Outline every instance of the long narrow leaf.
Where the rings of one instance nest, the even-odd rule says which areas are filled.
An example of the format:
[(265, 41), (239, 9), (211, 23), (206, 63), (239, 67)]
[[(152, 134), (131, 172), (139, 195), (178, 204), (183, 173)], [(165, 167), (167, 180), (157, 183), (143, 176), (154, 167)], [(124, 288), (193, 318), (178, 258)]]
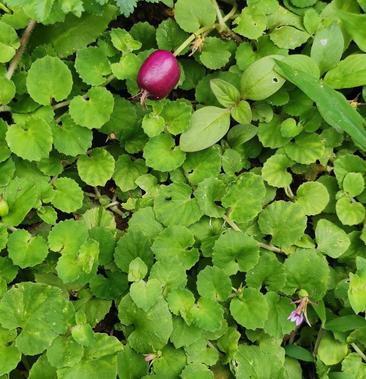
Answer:
[(321, 81), (307, 73), (293, 68), (289, 65), (277, 59), (276, 63), (278, 68), (278, 72), (288, 80), (300, 89), (310, 98), (315, 102), (322, 117), (327, 123), (337, 129), (341, 129), (351, 136), (355, 144), (366, 152), (366, 136), (365, 121), (363, 117), (352, 107), (344, 96)]

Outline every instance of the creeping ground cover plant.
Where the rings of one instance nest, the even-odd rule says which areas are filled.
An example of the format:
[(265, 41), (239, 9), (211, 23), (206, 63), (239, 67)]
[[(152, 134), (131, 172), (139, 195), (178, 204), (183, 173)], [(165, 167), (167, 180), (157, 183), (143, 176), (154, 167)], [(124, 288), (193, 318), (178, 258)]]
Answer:
[(366, 127), (366, 2), (362, 0), (198, 0), (0, 0), (0, 379), (302, 379), (366, 379)]

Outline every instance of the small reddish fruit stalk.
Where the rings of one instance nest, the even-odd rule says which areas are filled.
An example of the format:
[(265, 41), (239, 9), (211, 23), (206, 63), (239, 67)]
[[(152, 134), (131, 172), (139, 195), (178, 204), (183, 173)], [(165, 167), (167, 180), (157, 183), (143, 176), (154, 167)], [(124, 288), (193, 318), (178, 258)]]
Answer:
[(142, 105), (148, 96), (157, 99), (163, 98), (169, 95), (178, 82), (180, 77), (180, 68), (177, 60), (173, 53), (165, 50), (157, 50), (148, 57), (140, 68), (137, 78), (138, 85), (142, 89), (141, 98)]

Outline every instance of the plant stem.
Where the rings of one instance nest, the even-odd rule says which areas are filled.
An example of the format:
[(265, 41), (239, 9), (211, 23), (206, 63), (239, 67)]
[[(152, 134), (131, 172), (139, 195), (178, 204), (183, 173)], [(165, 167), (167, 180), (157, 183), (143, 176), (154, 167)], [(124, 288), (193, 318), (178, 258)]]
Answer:
[(8, 226), (7, 229), (12, 232), (14, 232), (18, 230), (18, 229), (12, 226)]
[[(283, 251), (279, 248), (270, 244), (268, 244), (261, 242), (257, 241), (258, 247), (277, 253), (283, 253)], [(241, 230), (236, 223), (232, 220), (226, 215), (223, 216), (223, 217), (225, 221), (232, 229), (236, 231), (241, 232)]]
[(217, 18), (217, 19), (219, 23), (219, 30), (222, 31), (228, 28), (223, 18), (220, 7), (219, 7), (217, 2), (216, 0), (212, 0), (216, 10)]
[(263, 249), (268, 250), (273, 252), (282, 254), (284, 252), (281, 249), (273, 245), (264, 243), (262, 242), (258, 242), (258, 246)]
[(214, 24), (214, 25), (203, 27), (198, 30), (194, 33), (189, 36), (173, 53), (176, 57), (197, 38), (197, 36), (203, 33), (214, 29), (217, 25), (218, 24)]
[(118, 206), (120, 203), (117, 201), (112, 201), (111, 203), (105, 206), (105, 208), (108, 208)]
[(7, 79), (11, 79), (21, 59), (24, 52), (29, 41), (29, 39), (36, 25), (36, 21), (32, 20), (28, 23), (28, 25), (23, 34), (21, 38), (20, 45), (20, 46), (15, 55), (9, 66), (7, 71), (6, 76)]
[(115, 213), (122, 217), (123, 219), (125, 216), (122, 211), (118, 209), (118, 208), (114, 206), (115, 207), (111, 207), (110, 210)]
[(351, 345), (358, 355), (366, 362), (366, 356), (361, 350), (355, 343), (351, 343)]
[(3, 10), (4, 12), (9, 14), (10, 12), (11, 14), (11, 10), (4, 5), (4, 4), (0, 2), (0, 10)]
[(318, 332), (314, 347), (313, 352), (313, 354), (314, 358), (317, 354), (318, 348), (322, 337), (324, 333), (324, 331), (321, 327)]
[(1, 107), (0, 105), (0, 113), (3, 112), (10, 112), (11, 110), (11, 108), (10, 107), (6, 105), (2, 105)]
[(293, 193), (291, 188), (289, 184), (288, 186), (284, 188), (286, 194), (291, 200), (294, 199), (295, 195), (294, 197), (294, 193)]

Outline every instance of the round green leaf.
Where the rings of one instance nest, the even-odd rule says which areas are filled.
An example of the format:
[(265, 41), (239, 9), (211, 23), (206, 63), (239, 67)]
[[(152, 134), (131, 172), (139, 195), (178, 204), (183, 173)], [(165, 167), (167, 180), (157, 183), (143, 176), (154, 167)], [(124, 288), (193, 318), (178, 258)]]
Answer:
[(264, 164), (262, 170), (262, 176), (265, 181), (270, 185), (275, 187), (284, 188), (290, 185), (292, 181), (292, 176), (287, 170), (287, 168), (291, 167), (293, 163), (285, 154), (278, 153), (278, 154), (273, 155), (269, 158), (267, 160)]
[(191, 363), (185, 367), (181, 374), (181, 378), (184, 379), (214, 379), (214, 375), (212, 371), (205, 365), (201, 363)]
[(331, 333), (327, 332), (321, 339), (319, 344), (318, 351), (318, 357), (325, 365), (330, 366), (340, 363), (344, 359), (348, 352), (348, 346), (346, 342), (341, 342), (333, 337)]
[(83, 200), (84, 196), (82, 191), (79, 185), (73, 179), (69, 178), (58, 178), (54, 183), (54, 195), (51, 202), (54, 207), (64, 212), (70, 213), (76, 211), (82, 207)]
[(365, 208), (362, 203), (357, 202), (353, 202), (345, 196), (336, 201), (336, 213), (340, 221), (345, 225), (355, 225), (359, 224), (363, 222), (365, 218)]
[[(5, 328), (10, 330), (18, 328), (19, 333), (16, 339), (16, 346), (24, 355), (37, 355), (42, 353), (53, 341), (58, 336), (67, 332), (72, 314), (71, 308), (65, 294), (61, 289), (47, 285), (37, 283), (26, 282), (17, 284), (7, 291), (0, 301), (0, 324)], [(33, 338), (36, 334), (37, 338)]]
[(219, 330), (221, 326), (224, 319), (223, 315), (224, 313), (222, 306), (215, 301), (207, 298), (200, 298), (197, 303), (191, 308), (190, 313), (190, 317), (192, 318), (193, 324), (202, 329), (209, 332), (214, 332)]
[(46, 241), (40, 236), (32, 237), (30, 233), (25, 230), (18, 230), (9, 235), (8, 241), (8, 249), (9, 257), (12, 259), (13, 263), (23, 268), (36, 266), (44, 261), (48, 254), (48, 249)]
[(179, 28), (178, 24), (172, 19), (168, 18), (160, 23), (156, 30), (156, 40), (159, 48), (164, 50), (173, 51), (177, 49), (189, 36), (186, 32)]
[(359, 195), (363, 192), (365, 187), (365, 183), (363, 175), (360, 173), (355, 173), (351, 172), (346, 174), (343, 181), (343, 187), (344, 191), (348, 193), (350, 196), (354, 197)]
[(77, 51), (75, 62), (75, 68), (81, 78), (85, 83), (89, 85), (94, 86), (102, 85), (105, 81), (105, 76), (111, 73), (110, 65), (105, 52), (100, 48), (92, 47), (88, 47)]
[(157, 136), (150, 139), (144, 148), (144, 157), (148, 166), (156, 170), (163, 171), (161, 172), (171, 171), (181, 166), (185, 159), (186, 155), (180, 148), (175, 146), (175, 141), (170, 135), (166, 134), (161, 134)]
[(0, 104), (8, 104), (14, 97), (16, 93), (16, 89), (15, 85), (13, 81), (8, 79), (7, 78), (0, 75)]
[(61, 125), (52, 124), (52, 129), (54, 141), (54, 146), (58, 152), (67, 155), (72, 156), (76, 156), (81, 154), (85, 154), (87, 150), (91, 147), (92, 139), (92, 132), (88, 129), (75, 124), (69, 115), (67, 115), (62, 118)]
[(232, 230), (229, 230), (220, 236), (215, 243), (213, 250), (213, 261), (214, 265), (224, 270), (226, 274), (233, 275), (237, 273), (237, 271), (246, 272), (253, 268), (257, 264), (259, 257), (259, 248), (257, 242), (251, 237), (241, 232), (237, 232)]
[(300, 185), (297, 191), (296, 196), (296, 204), (301, 206), (305, 215), (315, 215), (321, 213), (326, 207), (329, 201), (329, 194), (326, 187), (322, 184), (318, 182), (307, 182)]
[(113, 178), (119, 188), (124, 192), (126, 192), (136, 188), (137, 184), (135, 183), (136, 179), (147, 172), (147, 169), (143, 160), (139, 159), (133, 160), (127, 155), (120, 155), (116, 163), (115, 167), (115, 171), (113, 175)]
[(176, 225), (188, 226), (196, 222), (201, 218), (202, 214), (196, 199), (191, 199), (192, 190), (190, 186), (182, 183), (174, 183), (168, 186), (162, 186), (154, 202), (154, 210), (158, 221), (167, 226)]
[(199, 183), (195, 192), (195, 197), (197, 200), (200, 208), (205, 215), (212, 217), (218, 218), (222, 217), (225, 213), (225, 209), (219, 205), (216, 204), (216, 201), (221, 201), (222, 198), (225, 192), (225, 184), (220, 179), (214, 178), (208, 178), (203, 181)]
[(303, 235), (306, 227), (307, 219), (302, 209), (299, 205), (283, 201), (275, 201), (265, 208), (263, 212), (260, 214), (258, 222), (262, 233), (271, 235), (273, 244), (281, 246), (289, 246), (297, 242)]
[(256, 217), (262, 209), (266, 192), (265, 186), (262, 178), (255, 174), (249, 172), (242, 174), (232, 185), (231, 184), (222, 200), (223, 207), (230, 208), (230, 218), (235, 221), (241, 223), (248, 223)]
[(319, 250), (329, 256), (333, 258), (337, 258), (341, 256), (349, 247), (351, 242), (350, 239), (345, 231), (326, 219), (322, 219), (317, 222), (315, 232), (316, 240)]
[(208, 68), (212, 70), (219, 69), (223, 67), (229, 62), (231, 55), (230, 49), (232, 45), (228, 42), (216, 37), (208, 37), (205, 38), (201, 54), (200, 55), (200, 59), (203, 65)]
[(77, 162), (77, 167), (80, 178), (87, 184), (93, 186), (104, 186), (114, 173), (115, 163), (113, 156), (106, 150), (102, 148), (96, 148), (88, 155), (80, 156)]
[(36, 60), (32, 65), (28, 72), (26, 83), (28, 91), (33, 100), (42, 105), (49, 105), (53, 99), (60, 101), (68, 97), (71, 91), (73, 82), (71, 73), (67, 65), (60, 59), (56, 57), (46, 56)]
[(298, 163), (305, 164), (310, 164), (321, 158), (324, 152), (325, 146), (319, 135), (315, 134), (308, 134), (304, 133), (296, 137), (294, 141), (290, 143), (285, 146), (285, 151), (289, 158)]
[(114, 107), (114, 99), (112, 94), (105, 87), (94, 87), (87, 92), (87, 99), (81, 96), (74, 97), (70, 103), (69, 109), (70, 115), (76, 124), (91, 129), (99, 129), (110, 120)]
[(6, 140), (12, 152), (22, 158), (31, 161), (39, 161), (43, 158), (47, 158), (52, 148), (52, 141), (53, 141), (51, 128), (47, 122), (43, 119), (29, 119), (26, 124), (16, 124), (11, 126), (6, 133)]
[(53, 341), (52, 345), (48, 348), (47, 353), (47, 358), (50, 363), (53, 367), (59, 368), (66, 367), (72, 367), (77, 364), (81, 360), (84, 353), (83, 347), (77, 343), (70, 337), (59, 336)]
[(297, 290), (303, 289), (308, 292), (310, 299), (316, 301), (321, 299), (325, 294), (328, 288), (328, 282), (330, 274), (330, 270), (326, 258), (319, 252), (313, 249), (298, 249), (288, 257), (284, 264), (287, 278), (286, 288), (286, 293), (292, 294)]
[(4, 22), (0, 21), (0, 63), (4, 63), (8, 62), (12, 59), (15, 54), (17, 49), (20, 45), (18, 36), (15, 29), (11, 26)]
[(216, 17), (216, 12), (215, 8), (213, 4), (210, 0), (203, 0), (198, 2), (194, 0), (178, 0), (175, 5), (175, 18), (180, 27), (187, 32), (192, 33), (196, 31), (203, 26), (209, 26), (214, 24)]
[(197, 279), (197, 289), (199, 294), (203, 297), (209, 298), (215, 301), (225, 301), (228, 297), (232, 290), (232, 286), (230, 278), (225, 273), (222, 269), (216, 267), (208, 266), (199, 272)]
[(242, 298), (234, 298), (230, 303), (230, 312), (234, 319), (238, 323), (247, 329), (252, 329), (263, 328), (268, 318), (270, 309), (266, 298), (261, 292), (253, 288), (245, 288), (242, 293)]

